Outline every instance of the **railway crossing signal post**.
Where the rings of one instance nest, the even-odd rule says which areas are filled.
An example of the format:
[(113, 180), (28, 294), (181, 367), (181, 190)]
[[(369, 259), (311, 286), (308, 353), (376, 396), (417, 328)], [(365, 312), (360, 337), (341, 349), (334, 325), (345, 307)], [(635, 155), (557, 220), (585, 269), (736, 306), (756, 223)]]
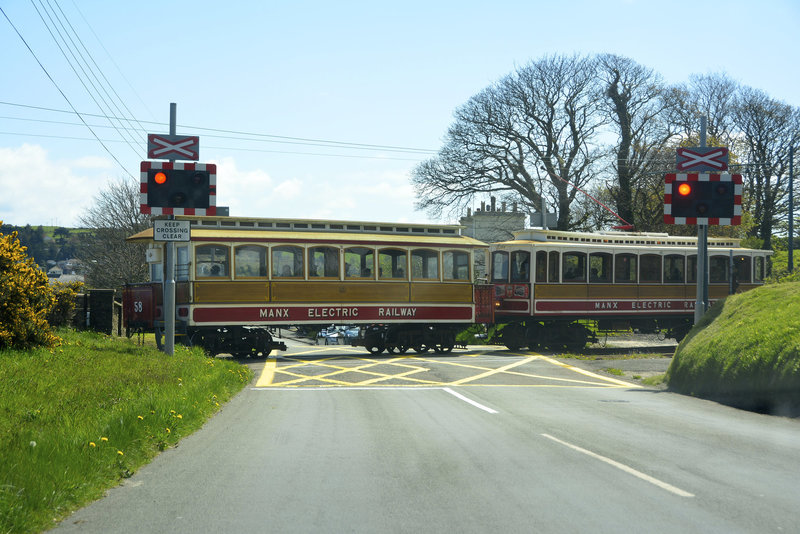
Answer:
[(170, 161), (144, 161), (141, 165), (141, 212), (154, 215), (167, 215), (167, 220), (154, 221), (154, 241), (165, 241), (165, 267), (163, 291), (164, 341), (164, 352), (174, 355), (175, 323), (175, 241), (189, 240), (189, 221), (174, 221), (174, 215), (216, 215), (216, 165), (210, 164), (176, 162), (176, 160), (197, 160), (199, 155), (199, 138), (195, 136), (176, 136), (176, 103), (170, 103), (170, 135), (148, 134), (148, 159), (166, 159)]
[(694, 148), (679, 148), (677, 154), (677, 167), (679, 171), (697, 171), (684, 173), (674, 173), (665, 175), (664, 222), (668, 224), (696, 224), (698, 228), (697, 251), (697, 289), (693, 322), (697, 324), (709, 305), (708, 290), (708, 258), (707, 243), (709, 225), (739, 225), (741, 221), (741, 207), (742, 179), (741, 175), (720, 174), (719, 171), (728, 170), (728, 148), (706, 147), (706, 117), (701, 117), (701, 146)]

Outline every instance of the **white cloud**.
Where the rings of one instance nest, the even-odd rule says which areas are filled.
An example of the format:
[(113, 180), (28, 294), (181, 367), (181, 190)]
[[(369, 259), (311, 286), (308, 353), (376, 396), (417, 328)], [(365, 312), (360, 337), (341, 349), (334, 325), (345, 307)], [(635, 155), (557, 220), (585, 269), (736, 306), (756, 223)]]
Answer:
[(107, 182), (107, 171), (111, 166), (110, 161), (95, 157), (58, 161), (51, 160), (46, 150), (38, 145), (24, 144), (18, 147), (0, 147), (0, 219), (6, 223), (21, 226), (26, 224), (41, 225), (76, 226), (79, 217), (92, 202), (93, 197)]
[(262, 217), (259, 213), (267, 208), (273, 196), (273, 180), (267, 172), (260, 169), (248, 170), (240, 170), (234, 158), (223, 158), (217, 162), (217, 206), (229, 206), (231, 215), (239, 216)]

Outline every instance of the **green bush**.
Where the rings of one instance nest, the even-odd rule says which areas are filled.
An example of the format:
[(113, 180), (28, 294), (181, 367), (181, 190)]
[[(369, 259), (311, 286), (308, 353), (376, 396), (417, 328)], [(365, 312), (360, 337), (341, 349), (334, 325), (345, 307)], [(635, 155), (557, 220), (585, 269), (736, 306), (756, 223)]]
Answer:
[(84, 285), (83, 282), (76, 281), (66, 283), (56, 282), (51, 286), (55, 300), (55, 303), (48, 317), (48, 323), (53, 327), (62, 327), (71, 326), (76, 306), (75, 300), (76, 296), (82, 289)]
[(53, 347), (60, 339), (52, 333), (47, 318), (56, 301), (46, 276), (26, 253), (26, 248), (21, 245), (16, 232), (6, 235), (0, 234), (0, 348), (27, 348), (40, 345)]

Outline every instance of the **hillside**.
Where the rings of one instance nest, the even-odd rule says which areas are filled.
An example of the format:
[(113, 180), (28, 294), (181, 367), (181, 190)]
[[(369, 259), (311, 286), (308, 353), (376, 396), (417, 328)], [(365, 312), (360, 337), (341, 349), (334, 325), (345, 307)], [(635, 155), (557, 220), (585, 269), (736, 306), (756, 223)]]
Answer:
[(679, 345), (665, 379), (671, 390), (714, 400), (747, 409), (782, 415), (800, 415), (800, 281), (765, 286), (747, 293), (731, 296), (713, 307)]

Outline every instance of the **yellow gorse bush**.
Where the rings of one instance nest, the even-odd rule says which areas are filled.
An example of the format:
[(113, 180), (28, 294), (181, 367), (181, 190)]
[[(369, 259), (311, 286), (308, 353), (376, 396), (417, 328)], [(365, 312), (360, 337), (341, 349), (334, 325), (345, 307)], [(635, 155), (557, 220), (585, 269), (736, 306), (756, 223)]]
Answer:
[(52, 333), (47, 318), (56, 301), (45, 274), (26, 253), (26, 249), (21, 244), (15, 231), (8, 235), (0, 234), (0, 348), (29, 348), (35, 346), (54, 346), (60, 339)]

